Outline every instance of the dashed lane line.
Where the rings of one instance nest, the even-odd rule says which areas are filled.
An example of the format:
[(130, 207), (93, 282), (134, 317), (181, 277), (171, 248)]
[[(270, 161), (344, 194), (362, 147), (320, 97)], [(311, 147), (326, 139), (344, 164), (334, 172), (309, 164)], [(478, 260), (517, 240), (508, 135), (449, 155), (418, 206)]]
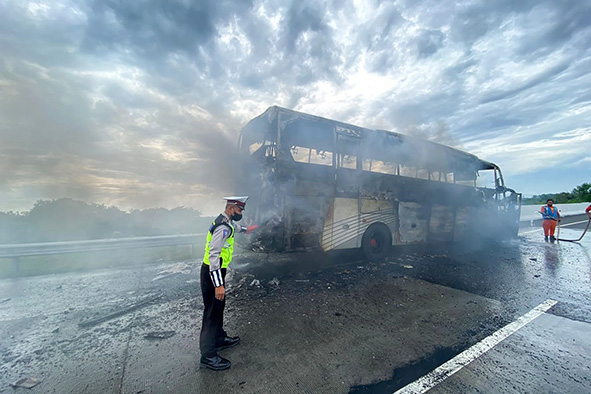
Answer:
[(535, 319), (540, 316), (557, 303), (555, 300), (548, 299), (530, 311), (513, 322), (500, 329), (471, 347), (456, 356), (429, 373), (395, 392), (394, 394), (413, 394), (424, 393), (442, 382), (491, 349), (505, 339)]

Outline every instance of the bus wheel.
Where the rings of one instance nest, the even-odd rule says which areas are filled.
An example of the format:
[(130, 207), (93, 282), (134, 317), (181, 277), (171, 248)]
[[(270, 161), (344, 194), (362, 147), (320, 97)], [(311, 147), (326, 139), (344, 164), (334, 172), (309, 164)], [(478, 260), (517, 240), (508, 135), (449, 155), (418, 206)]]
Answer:
[(392, 234), (390, 228), (386, 225), (382, 223), (374, 223), (367, 228), (362, 238), (362, 249), (367, 259), (374, 262), (383, 260), (388, 256), (392, 243)]

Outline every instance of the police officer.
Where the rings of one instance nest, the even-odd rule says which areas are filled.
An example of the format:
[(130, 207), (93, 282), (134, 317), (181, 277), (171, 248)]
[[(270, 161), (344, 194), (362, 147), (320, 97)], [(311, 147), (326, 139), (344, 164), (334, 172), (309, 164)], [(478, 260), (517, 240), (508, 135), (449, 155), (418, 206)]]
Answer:
[(240, 341), (239, 337), (229, 337), (223, 328), (223, 314), (225, 303), (225, 282), (226, 270), (232, 259), (234, 243), (234, 236), (236, 232), (248, 233), (254, 230), (259, 226), (251, 226), (245, 227), (234, 223), (241, 220), (248, 197), (224, 197), (226, 204), (225, 211), (215, 219), (209, 228), (201, 272), (201, 287), (204, 304), (204, 312), (200, 337), (200, 344), (201, 356), (200, 363), (202, 367), (218, 371), (228, 369), (231, 365), (230, 361), (219, 356), (218, 351), (238, 345)]

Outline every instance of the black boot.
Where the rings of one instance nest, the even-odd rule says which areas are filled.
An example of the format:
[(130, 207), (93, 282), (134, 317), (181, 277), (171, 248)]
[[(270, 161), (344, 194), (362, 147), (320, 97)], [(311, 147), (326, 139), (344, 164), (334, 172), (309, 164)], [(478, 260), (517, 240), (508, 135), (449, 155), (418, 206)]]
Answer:
[(544, 236), (545, 241), (548, 242), (548, 236)]
[(237, 337), (233, 337), (225, 336), (227, 337), (223, 337), (216, 340), (215, 350), (217, 351), (233, 347), (239, 344), (240, 342), (240, 337), (236, 336)]
[(223, 358), (216, 354), (211, 357), (201, 357), (200, 363), (201, 367), (207, 368), (215, 371), (219, 371), (227, 369), (231, 367), (231, 363), (228, 359)]
[(552, 242), (556, 241), (556, 238), (554, 236), (550, 236), (550, 241)]

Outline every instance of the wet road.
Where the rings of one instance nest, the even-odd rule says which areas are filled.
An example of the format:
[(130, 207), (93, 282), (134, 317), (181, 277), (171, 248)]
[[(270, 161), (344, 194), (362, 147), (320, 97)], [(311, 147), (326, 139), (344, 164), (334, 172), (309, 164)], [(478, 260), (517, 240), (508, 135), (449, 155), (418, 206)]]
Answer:
[[(14, 391), (8, 384), (24, 377), (34, 376), (42, 380), (30, 393), (91, 393), (228, 392), (395, 392), (478, 343), (548, 299), (557, 300), (556, 305), (430, 390), (436, 392), (591, 392), (590, 370), (591, 316), (591, 234), (579, 244), (562, 242), (555, 244), (544, 243), (540, 229), (523, 228), (519, 239), (496, 244), (458, 245), (430, 250), (403, 250), (383, 264), (366, 263), (355, 254), (314, 261), (307, 255), (267, 257), (245, 253), (239, 257), (230, 284), (226, 324), (229, 333), (241, 335), (244, 343), (223, 353), (234, 362), (231, 370), (221, 373), (199, 370), (197, 338), (201, 309), (197, 262), (160, 264), (78, 274), (56, 275), (0, 281), (0, 393)], [(583, 223), (561, 228), (561, 237), (577, 238), (581, 234)], [(150, 333), (172, 332), (172, 337), (161, 339), (145, 338)]]

